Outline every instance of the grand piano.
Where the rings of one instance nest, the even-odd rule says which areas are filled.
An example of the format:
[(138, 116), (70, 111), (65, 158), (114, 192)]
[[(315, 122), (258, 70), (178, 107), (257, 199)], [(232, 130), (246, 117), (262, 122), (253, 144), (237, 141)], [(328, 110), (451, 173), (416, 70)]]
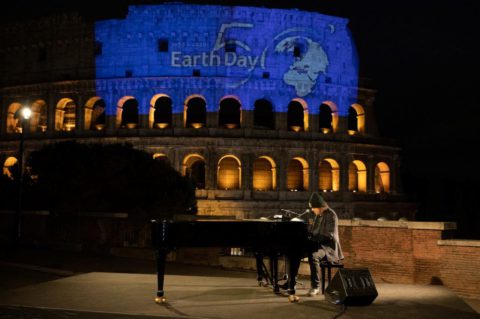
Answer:
[[(164, 282), (166, 255), (171, 251), (181, 247), (232, 247), (245, 248), (270, 258), (270, 273), (267, 278), (272, 284), (274, 292), (279, 292), (278, 277), (278, 256), (285, 255), (290, 261), (288, 277), (295, 278), (297, 273), (300, 260), (311, 243), (308, 239), (307, 224), (301, 221), (267, 220), (204, 220), (186, 221), (152, 220), (152, 242), (157, 254), (157, 296), (155, 300), (158, 304), (166, 301), (164, 286)], [(294, 282), (289, 289), (294, 287)], [(292, 288), (288, 293), (292, 293)]]

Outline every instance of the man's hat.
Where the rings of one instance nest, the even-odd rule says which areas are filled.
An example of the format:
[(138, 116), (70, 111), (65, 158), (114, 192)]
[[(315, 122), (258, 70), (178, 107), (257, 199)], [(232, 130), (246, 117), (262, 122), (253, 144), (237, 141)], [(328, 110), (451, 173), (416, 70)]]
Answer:
[(316, 208), (325, 207), (326, 205), (326, 203), (322, 196), (320, 195), (316, 192), (313, 192), (310, 197), (309, 204), (310, 208)]

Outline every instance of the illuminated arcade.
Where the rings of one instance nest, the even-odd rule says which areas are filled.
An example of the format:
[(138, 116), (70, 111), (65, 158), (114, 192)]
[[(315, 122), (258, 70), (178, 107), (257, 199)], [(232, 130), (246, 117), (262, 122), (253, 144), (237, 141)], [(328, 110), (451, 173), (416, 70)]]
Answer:
[[(375, 91), (359, 80), (357, 55), (346, 19), (309, 12), (294, 10), (178, 4), (131, 6), (125, 18), (90, 22), (77, 15), (63, 15), (11, 26), (2, 33), (9, 34), (1, 51), (5, 65), (9, 65), (1, 81), (0, 159), (3, 167), (2, 173), (10, 177), (13, 166), (18, 165), (17, 150), (22, 129), (19, 113), (23, 106), (31, 106), (32, 114), (25, 131), (25, 155), (49, 142), (72, 139), (83, 142), (129, 142), (160, 160), (166, 160), (180, 173), (191, 176), (195, 183), (200, 215), (224, 215), (247, 218), (271, 215), (281, 208), (297, 210), (303, 209), (311, 191), (321, 191), (341, 218), (387, 219), (414, 218), (414, 209), (402, 193), (399, 177), (399, 149), (394, 142), (378, 137), (373, 106)], [(52, 32), (30, 33), (33, 22)]]

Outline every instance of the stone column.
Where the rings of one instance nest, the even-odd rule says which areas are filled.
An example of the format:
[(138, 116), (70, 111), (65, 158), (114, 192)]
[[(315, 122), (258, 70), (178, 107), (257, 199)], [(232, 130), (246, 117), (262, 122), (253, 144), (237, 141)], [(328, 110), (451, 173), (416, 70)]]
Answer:
[(348, 181), (350, 157), (348, 154), (343, 153), (341, 154), (340, 163), (340, 192), (344, 193), (348, 193), (349, 192), (348, 187)]
[(367, 168), (367, 193), (371, 194), (375, 193), (375, 158), (371, 155), (370, 155), (367, 160), (366, 166)]
[(313, 151), (309, 151), (307, 154), (307, 160), (309, 167), (309, 189), (306, 191), (314, 192), (318, 191), (319, 165), (319, 156), (318, 151), (314, 150)]
[(47, 111), (47, 132), (50, 132), (55, 131), (55, 123), (56, 107), (56, 103), (54, 95), (54, 93), (50, 91), (47, 100), (48, 100)]
[(84, 103), (85, 103), (83, 98), (82, 95), (77, 92), (76, 105), (76, 112), (75, 117), (76, 115), (75, 131), (83, 131), (84, 129), (84, 112), (83, 112), (85, 107)]
[(392, 160), (390, 170), (390, 191), (392, 194), (396, 194), (404, 192), (403, 191), (402, 182), (399, 175), (401, 162), (398, 155), (395, 155)]
[(290, 158), (288, 152), (283, 149), (278, 152), (277, 178), (277, 187), (278, 191), (284, 192), (287, 191), (287, 174), (288, 162)]
[(206, 167), (205, 186), (208, 191), (208, 199), (214, 199), (215, 191), (217, 187), (216, 179), (217, 171), (218, 159), (218, 155), (213, 145), (207, 145), (205, 153)]
[(286, 128), (287, 122), (286, 113), (280, 112), (276, 112), (275, 115), (276, 130), (285, 131), (287, 130), (287, 126)]
[(250, 200), (251, 198), (252, 189), (253, 183), (253, 175), (252, 171), (253, 161), (253, 155), (249, 153), (245, 154), (240, 155), (241, 164), (242, 170), (241, 179), (242, 187), (241, 187), (244, 191), (244, 200)]

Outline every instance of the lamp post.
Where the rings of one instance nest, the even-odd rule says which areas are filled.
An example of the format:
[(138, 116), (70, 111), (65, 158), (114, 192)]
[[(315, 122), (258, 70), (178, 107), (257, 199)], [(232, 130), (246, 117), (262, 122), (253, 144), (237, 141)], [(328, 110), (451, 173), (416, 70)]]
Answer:
[(22, 192), (24, 173), (23, 174), (24, 160), (24, 138), (26, 131), (27, 126), (24, 124), (30, 119), (32, 112), (29, 107), (23, 107), (20, 111), (21, 130), (20, 134), (19, 157), (19, 175), (18, 186), (17, 207), (15, 219), (15, 243), (19, 244), (21, 236), (21, 226), (22, 204)]

